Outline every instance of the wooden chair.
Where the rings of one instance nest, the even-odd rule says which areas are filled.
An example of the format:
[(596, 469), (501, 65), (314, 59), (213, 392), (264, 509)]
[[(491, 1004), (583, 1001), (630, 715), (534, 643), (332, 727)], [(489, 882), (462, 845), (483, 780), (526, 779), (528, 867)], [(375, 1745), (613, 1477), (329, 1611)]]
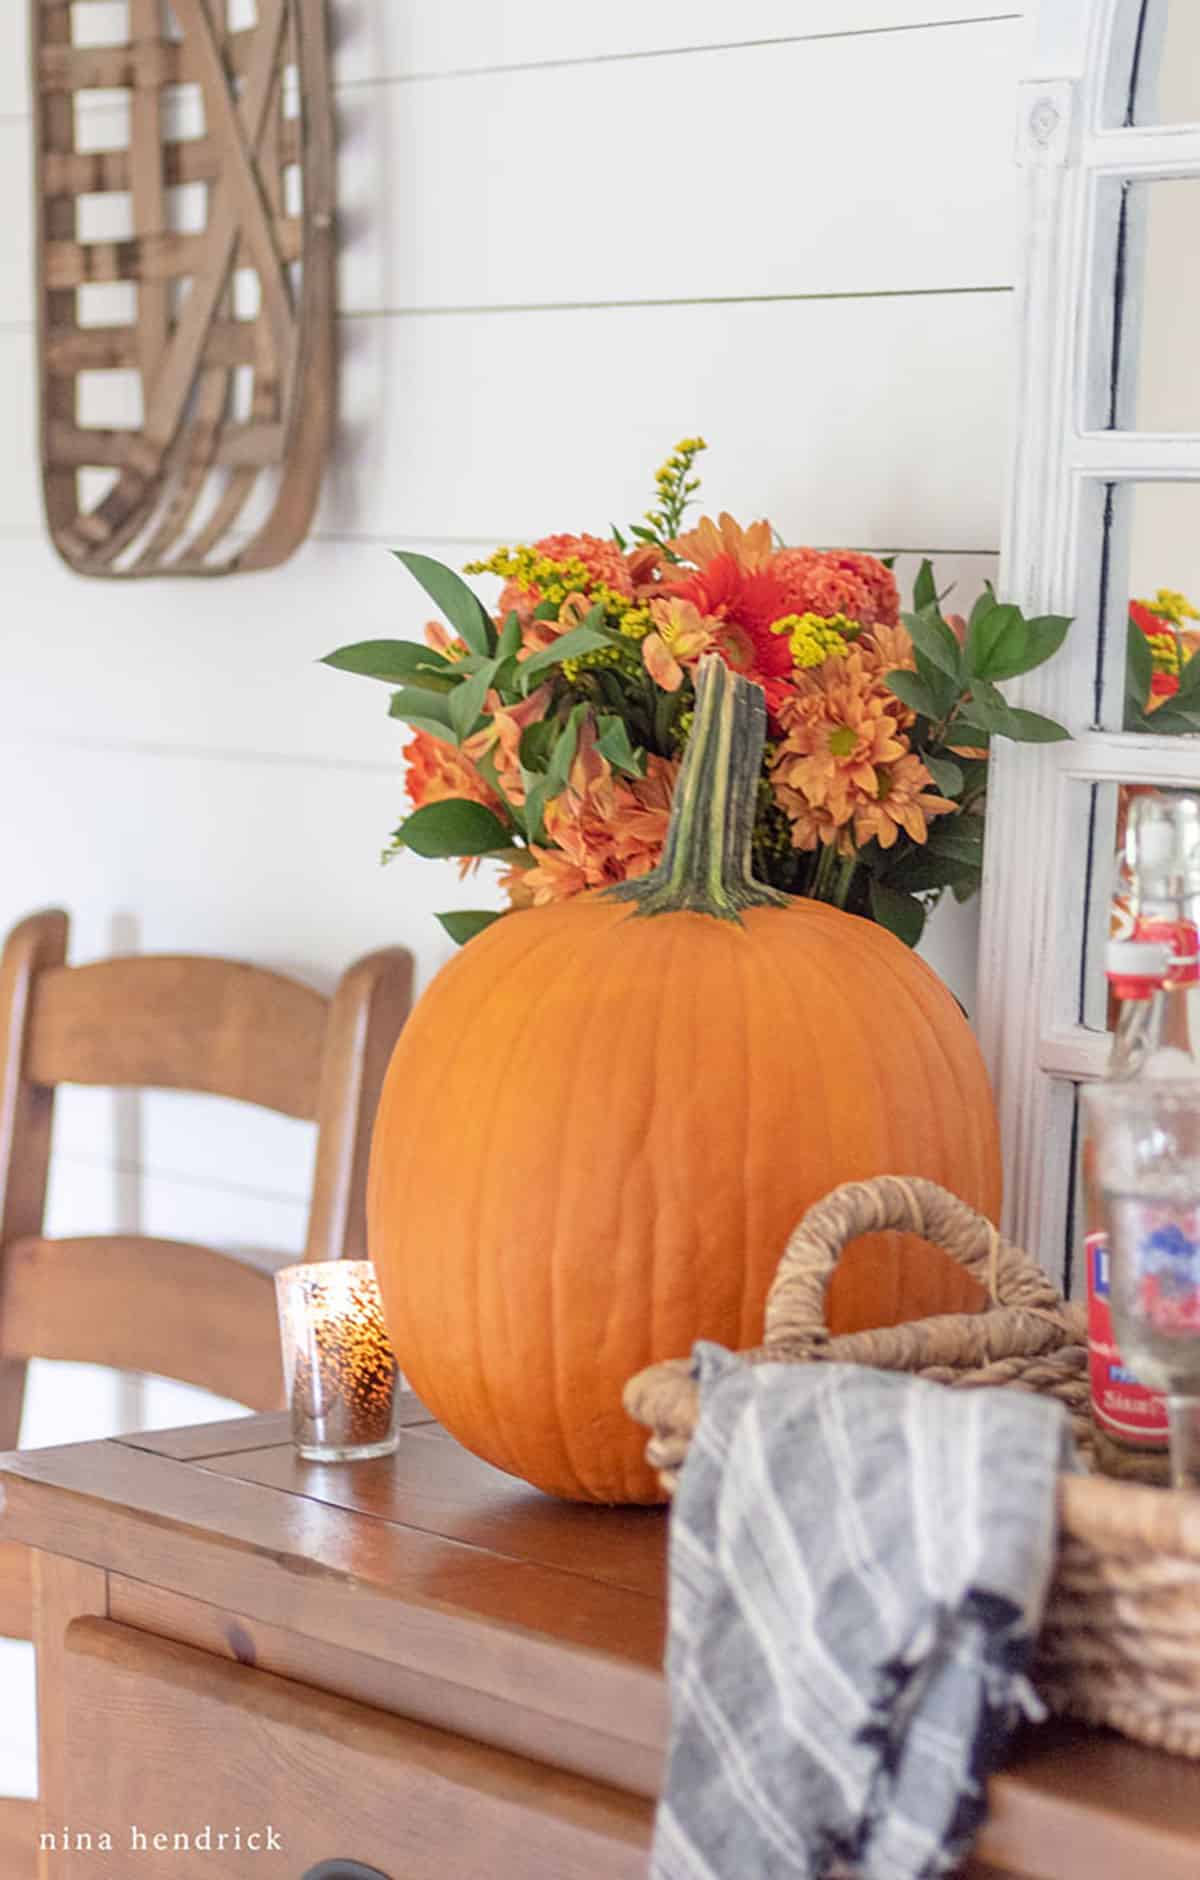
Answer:
[[(67, 1359), (144, 1372), (203, 1387), (257, 1410), (280, 1407), (282, 1384), (272, 1276), (233, 1257), (193, 1244), (126, 1235), (52, 1240), (43, 1231), (55, 1086), (65, 1083), (186, 1089), (251, 1102), (318, 1125), (316, 1166), (304, 1258), (365, 1257), (365, 1180), (371, 1128), (388, 1059), (412, 1001), (412, 957), (399, 947), (370, 954), (347, 969), (331, 1000), (281, 974), (223, 959), (182, 956), (125, 957), (67, 966), (68, 916), (54, 909), (33, 915), (12, 930), (0, 959), (0, 1451), (17, 1445), (28, 1360)], [(33, 1631), (29, 1556), (20, 1546), (0, 1544), (0, 1635), (28, 1639)], [(34, 1872), (34, 1804), (0, 1798), (0, 1866), (6, 1880)]]

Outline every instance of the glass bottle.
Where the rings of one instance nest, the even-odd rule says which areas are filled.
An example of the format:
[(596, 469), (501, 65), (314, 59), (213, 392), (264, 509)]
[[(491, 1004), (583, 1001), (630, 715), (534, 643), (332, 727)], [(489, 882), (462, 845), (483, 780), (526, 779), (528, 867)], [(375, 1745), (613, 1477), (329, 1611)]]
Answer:
[[(1128, 808), (1123, 877), (1116, 885), (1132, 916), (1132, 939), (1110, 941), (1106, 963), (1115, 1021), (1106, 1078), (1113, 1081), (1200, 1077), (1200, 799), (1177, 793), (1151, 792), (1136, 798)], [(1168, 1420), (1165, 1399), (1142, 1386), (1123, 1363), (1110, 1324), (1108, 1242), (1103, 1227), (1092, 1142), (1084, 1145), (1087, 1237), (1085, 1242), (1092, 1407), (1098, 1465), (1107, 1472), (1152, 1481), (1167, 1481)]]

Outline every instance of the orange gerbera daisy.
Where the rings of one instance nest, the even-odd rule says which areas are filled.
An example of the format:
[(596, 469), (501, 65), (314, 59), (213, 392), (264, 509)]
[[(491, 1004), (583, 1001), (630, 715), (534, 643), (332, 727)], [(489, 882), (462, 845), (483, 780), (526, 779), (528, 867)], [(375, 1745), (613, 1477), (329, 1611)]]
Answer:
[(744, 529), (728, 512), (722, 512), (716, 524), (710, 517), (703, 517), (695, 529), (678, 537), (672, 545), (681, 560), (704, 568), (722, 556), (728, 556), (743, 570), (752, 571), (764, 568), (772, 558), (773, 548), (770, 525), (765, 521), (757, 521)]
[(760, 682), (789, 678), (792, 670), (791, 650), (785, 637), (771, 633), (772, 624), (790, 613), (785, 594), (770, 568), (747, 570), (728, 552), (718, 554), (703, 567), (679, 580), (664, 583), (664, 593), (691, 603), (701, 617), (718, 625), (714, 644), (731, 667)]

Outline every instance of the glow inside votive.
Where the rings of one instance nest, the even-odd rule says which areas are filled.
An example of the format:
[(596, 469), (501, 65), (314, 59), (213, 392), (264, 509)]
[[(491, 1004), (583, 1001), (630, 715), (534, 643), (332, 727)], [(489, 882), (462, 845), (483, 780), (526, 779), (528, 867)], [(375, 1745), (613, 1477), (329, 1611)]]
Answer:
[(352, 1460), (388, 1454), (396, 1448), (395, 1409), (400, 1378), (384, 1320), (382, 1301), (373, 1266), (369, 1261), (330, 1260), (283, 1268), (275, 1277), (285, 1380), (292, 1418), (293, 1439), (301, 1456), (313, 1460)]

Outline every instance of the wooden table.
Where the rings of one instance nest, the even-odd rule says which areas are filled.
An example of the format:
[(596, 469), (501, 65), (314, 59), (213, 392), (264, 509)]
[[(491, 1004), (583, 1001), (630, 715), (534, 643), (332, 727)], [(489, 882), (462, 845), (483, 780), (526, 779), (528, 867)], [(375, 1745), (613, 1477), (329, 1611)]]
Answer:
[[(349, 1466), (301, 1464), (277, 1415), (0, 1458), (0, 1538), (33, 1546), (38, 1626), (42, 1817), (36, 1831), (51, 1836), (36, 1870), (48, 1880), (300, 1879), (330, 1860), (356, 1861), (392, 1880), (617, 1880), (644, 1874), (668, 1722), (663, 1676), (665, 1519), (661, 1512), (565, 1507), (526, 1489), (462, 1451), (409, 1399), (397, 1457)], [(1028, 1734), (991, 1790), (991, 1816), (969, 1873), (1060, 1880), (1195, 1880), (1200, 1871), (1200, 1769), (1107, 1736), (1053, 1725)]]

